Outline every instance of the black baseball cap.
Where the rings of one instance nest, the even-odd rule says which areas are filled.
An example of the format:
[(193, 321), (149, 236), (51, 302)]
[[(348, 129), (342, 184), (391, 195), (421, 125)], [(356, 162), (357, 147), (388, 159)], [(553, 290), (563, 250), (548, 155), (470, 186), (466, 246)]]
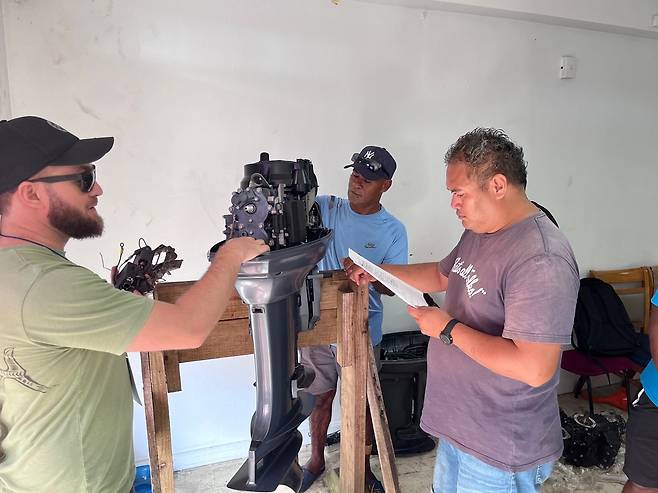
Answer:
[(10, 190), (46, 167), (56, 165), (78, 165), (91, 163), (100, 159), (113, 147), (114, 137), (107, 137), (84, 139), (80, 139), (56, 124), (42, 118), (34, 116), (25, 116), (7, 120), (0, 121), (0, 193)]
[(396, 169), (396, 162), (390, 153), (384, 147), (370, 146), (365, 146), (360, 153), (355, 153), (352, 157), (352, 163), (343, 168), (353, 167), (355, 171), (368, 180), (374, 181), (381, 180), (392, 179), (394, 173)]

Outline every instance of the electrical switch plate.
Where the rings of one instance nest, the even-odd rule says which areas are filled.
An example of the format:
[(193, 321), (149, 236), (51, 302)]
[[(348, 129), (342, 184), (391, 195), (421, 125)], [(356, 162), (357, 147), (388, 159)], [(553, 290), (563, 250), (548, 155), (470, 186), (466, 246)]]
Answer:
[(562, 56), (560, 63), (560, 79), (567, 79), (576, 77), (576, 72), (577, 62), (575, 57), (571, 56)]

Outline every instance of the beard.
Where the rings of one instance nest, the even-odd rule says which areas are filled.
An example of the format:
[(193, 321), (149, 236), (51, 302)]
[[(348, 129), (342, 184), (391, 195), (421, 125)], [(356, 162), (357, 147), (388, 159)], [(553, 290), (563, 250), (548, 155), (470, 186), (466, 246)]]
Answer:
[(65, 203), (53, 192), (49, 190), (48, 193), (50, 199), (51, 205), (47, 218), (52, 226), (69, 237), (76, 239), (83, 239), (97, 237), (101, 236), (104, 228), (103, 220), (100, 216), (92, 217), (86, 215), (82, 212)]

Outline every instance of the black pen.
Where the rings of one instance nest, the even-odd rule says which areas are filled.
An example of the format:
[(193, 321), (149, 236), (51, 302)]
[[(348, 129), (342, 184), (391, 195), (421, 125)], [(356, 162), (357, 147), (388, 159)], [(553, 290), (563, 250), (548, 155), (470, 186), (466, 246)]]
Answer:
[(428, 293), (423, 293), (423, 297), (427, 303), (429, 307), (435, 307), (440, 308), (439, 306)]

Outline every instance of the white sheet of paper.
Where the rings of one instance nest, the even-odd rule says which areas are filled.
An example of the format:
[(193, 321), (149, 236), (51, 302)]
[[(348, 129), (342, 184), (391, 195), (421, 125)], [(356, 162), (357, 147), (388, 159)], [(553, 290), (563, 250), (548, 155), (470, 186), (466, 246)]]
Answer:
[(416, 307), (421, 306), (428, 306), (423, 296), (422, 292), (393, 275), (384, 270), (366, 259), (351, 249), (348, 249), (348, 255), (354, 263), (361, 267), (398, 296), (409, 305)]

